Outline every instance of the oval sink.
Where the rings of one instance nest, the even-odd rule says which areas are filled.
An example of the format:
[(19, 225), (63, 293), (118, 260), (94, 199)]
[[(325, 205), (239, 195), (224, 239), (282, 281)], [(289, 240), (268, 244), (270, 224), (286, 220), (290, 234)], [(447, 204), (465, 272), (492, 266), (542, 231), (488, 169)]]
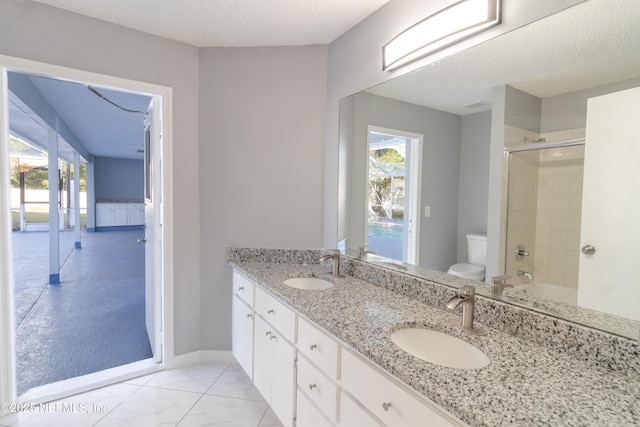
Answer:
[(331, 288), (335, 285), (332, 283), (322, 279), (310, 277), (302, 277), (298, 278), (286, 279), (283, 283), (288, 286), (299, 289), (310, 290), (322, 290)]
[(428, 329), (418, 328), (408, 328), (398, 330), (392, 333), (391, 338), (394, 343), (403, 350), (412, 355), (428, 362), (442, 366), (460, 369), (478, 369), (489, 365), (490, 359), (480, 350), (474, 346), (454, 336), (444, 333)]

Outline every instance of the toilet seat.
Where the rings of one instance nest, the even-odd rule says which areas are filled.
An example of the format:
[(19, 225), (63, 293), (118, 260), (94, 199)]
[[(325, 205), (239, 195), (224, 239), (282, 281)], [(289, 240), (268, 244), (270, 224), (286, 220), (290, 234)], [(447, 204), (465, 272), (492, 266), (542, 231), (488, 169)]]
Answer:
[(467, 278), (480, 276), (484, 277), (485, 267), (477, 265), (466, 263), (459, 263), (451, 266), (448, 272), (450, 274)]

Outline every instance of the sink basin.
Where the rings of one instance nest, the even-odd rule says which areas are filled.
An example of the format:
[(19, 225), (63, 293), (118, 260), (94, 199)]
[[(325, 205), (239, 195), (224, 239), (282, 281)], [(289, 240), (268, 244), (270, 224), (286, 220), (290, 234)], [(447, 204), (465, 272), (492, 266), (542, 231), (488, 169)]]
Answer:
[(335, 285), (332, 283), (322, 279), (310, 277), (302, 277), (298, 278), (286, 279), (283, 283), (288, 286), (299, 289), (310, 290), (322, 290), (331, 288)]
[(454, 336), (444, 333), (428, 329), (418, 328), (406, 328), (395, 331), (391, 334), (391, 338), (394, 343), (403, 350), (412, 355), (418, 358), (437, 365), (460, 369), (478, 369), (489, 365), (490, 359), (480, 350), (474, 346)]

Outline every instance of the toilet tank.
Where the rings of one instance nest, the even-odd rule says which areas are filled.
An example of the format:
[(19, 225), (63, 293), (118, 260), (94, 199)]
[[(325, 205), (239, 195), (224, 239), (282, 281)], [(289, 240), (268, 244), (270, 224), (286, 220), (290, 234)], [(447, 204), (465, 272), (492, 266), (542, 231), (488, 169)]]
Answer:
[(487, 236), (480, 234), (466, 234), (467, 244), (468, 262), (475, 265), (486, 266), (487, 252)]

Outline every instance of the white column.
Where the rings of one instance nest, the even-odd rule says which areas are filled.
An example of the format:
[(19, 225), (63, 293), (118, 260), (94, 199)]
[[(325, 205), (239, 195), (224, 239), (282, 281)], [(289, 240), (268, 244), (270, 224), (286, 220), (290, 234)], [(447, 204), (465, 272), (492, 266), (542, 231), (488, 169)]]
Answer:
[(86, 180), (85, 184), (86, 188), (87, 205), (86, 228), (88, 233), (95, 231), (95, 184), (94, 173), (94, 159), (92, 155), (86, 164)]
[(75, 242), (74, 249), (81, 249), (81, 235), (80, 212), (80, 156), (78, 152), (74, 152), (74, 171), (73, 180), (74, 184), (73, 189), (73, 206), (74, 222)]
[(59, 211), (58, 198), (59, 194), (58, 189), (58, 133), (57, 129), (48, 128), (48, 170), (49, 192), (49, 269), (50, 275), (49, 280), (49, 284), (60, 284), (59, 267)]

